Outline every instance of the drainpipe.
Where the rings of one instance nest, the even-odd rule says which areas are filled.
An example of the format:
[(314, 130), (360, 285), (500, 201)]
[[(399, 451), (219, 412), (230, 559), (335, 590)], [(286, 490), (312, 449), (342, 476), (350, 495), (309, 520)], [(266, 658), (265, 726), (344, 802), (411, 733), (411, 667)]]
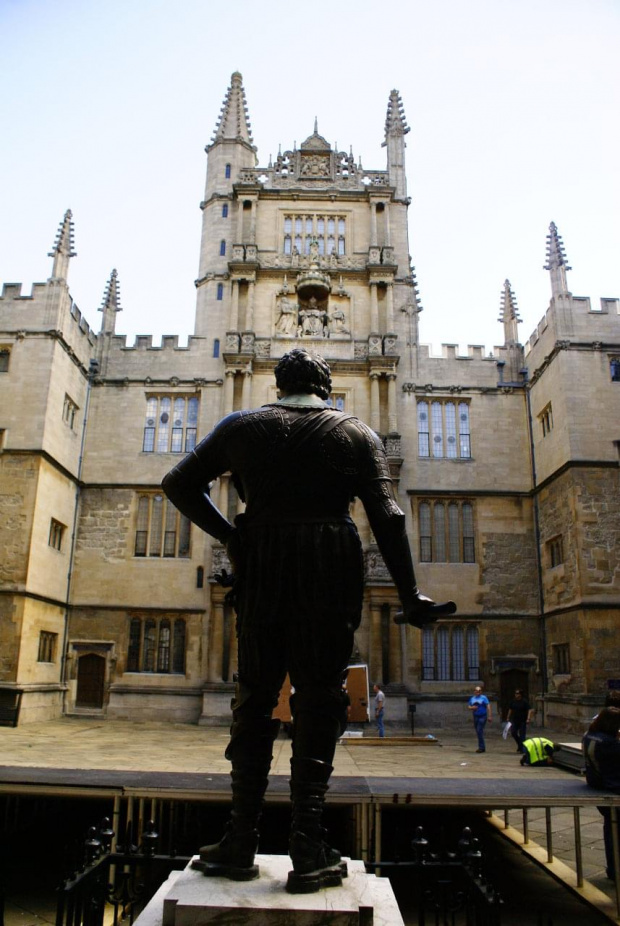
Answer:
[(531, 471), (533, 490), (537, 577), (540, 617), (541, 672), (542, 686), (542, 726), (545, 727), (545, 697), (548, 691), (547, 646), (544, 593), (541, 544), (540, 520), (538, 494), (536, 490), (537, 486), (537, 479), (533, 432), (533, 423), (531, 405), (530, 391), (527, 385), (528, 377), (528, 371), (525, 369), (520, 372), (523, 377), (526, 400), (530, 449)]
[(76, 486), (74, 511), (67, 578), (66, 597), (60, 679), (63, 692), (62, 696), (63, 700), (62, 711), (64, 715), (66, 709), (66, 696), (67, 652), (70, 606), (70, 596), (75, 556), (81, 487), (81, 482), (91, 389), (93, 382), (99, 371), (99, 363), (96, 359), (91, 358), (89, 365), (80, 448), (80, 453), (78, 462)]

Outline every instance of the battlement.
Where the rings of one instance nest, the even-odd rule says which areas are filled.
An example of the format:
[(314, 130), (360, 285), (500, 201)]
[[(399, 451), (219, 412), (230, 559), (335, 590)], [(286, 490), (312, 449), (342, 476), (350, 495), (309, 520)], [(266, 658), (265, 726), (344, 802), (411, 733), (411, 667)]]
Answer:
[(0, 295), (0, 301), (4, 300), (9, 301), (32, 301), (44, 292), (47, 286), (47, 283), (32, 283), (30, 295), (22, 295), (22, 282), (18, 283), (4, 283)]
[(460, 344), (444, 343), (441, 346), (441, 354), (432, 354), (433, 344), (419, 344), (419, 353), (420, 359), (437, 360), (454, 360), (465, 361), (480, 360), (489, 363), (496, 363), (500, 360), (505, 360), (508, 350), (505, 346), (495, 346), (492, 352), (485, 353), (486, 349), (484, 345), (467, 345), (467, 354), (458, 354)]
[[(51, 281), (33, 283), (29, 295), (22, 294), (22, 283), (4, 283), (0, 296), (0, 327), (6, 330), (14, 328), (25, 331), (42, 330), (59, 330), (62, 325), (62, 318), (68, 304), (68, 313), (71, 323), (63, 333), (67, 340), (72, 342), (74, 333), (80, 337), (85, 337), (92, 347), (97, 342), (97, 334), (93, 331), (68, 292), (65, 285), (59, 286)], [(49, 300), (50, 287), (54, 287), (54, 298)]]
[(146, 350), (159, 352), (168, 350), (179, 351), (186, 351), (196, 349), (199, 345), (204, 344), (205, 339), (191, 335), (188, 338), (188, 343), (179, 345), (179, 335), (162, 335), (160, 345), (153, 344), (153, 335), (136, 335), (133, 344), (127, 344), (127, 335), (114, 335), (111, 340), (111, 347), (125, 351), (141, 351)]
[(600, 297), (599, 308), (592, 308), (590, 297), (578, 297), (568, 293), (564, 296), (559, 296), (555, 298), (525, 344), (525, 353), (527, 357), (534, 347), (551, 331), (553, 338), (582, 337), (601, 339), (608, 337), (620, 338), (620, 299), (612, 297)]

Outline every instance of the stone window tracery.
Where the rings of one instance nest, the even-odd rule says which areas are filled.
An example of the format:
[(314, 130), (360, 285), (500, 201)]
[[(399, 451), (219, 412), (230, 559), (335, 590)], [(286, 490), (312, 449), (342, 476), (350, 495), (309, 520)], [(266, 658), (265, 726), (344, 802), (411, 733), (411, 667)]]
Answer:
[(186, 621), (180, 617), (174, 620), (164, 617), (133, 617), (130, 621), (127, 660), (127, 672), (139, 672), (185, 674), (186, 636)]
[(422, 679), (428, 681), (462, 681), (479, 679), (479, 631), (477, 626), (443, 622), (434, 626), (427, 626), (423, 629), (422, 652), (423, 663)]
[(418, 442), (418, 453), (420, 457), (439, 459), (471, 459), (470, 411), (468, 402), (456, 402), (443, 400), (422, 400), (417, 403)]
[(170, 395), (166, 396), (148, 396), (147, 401), (142, 452), (177, 453), (187, 453), (194, 449), (196, 443), (198, 410), (198, 397), (192, 396)]
[(62, 523), (53, 518), (51, 518), (48, 541), (48, 545), (52, 547), (58, 551), (62, 550), (63, 539), (66, 528)]
[(306, 255), (310, 254), (310, 247), (313, 237), (317, 240), (318, 252), (320, 256), (330, 255), (335, 252), (340, 256), (346, 255), (346, 219), (342, 216), (314, 215), (297, 215), (287, 214), (284, 218), (283, 252), (290, 255), (294, 249), (300, 254)]
[(63, 408), (63, 421), (73, 430), (74, 428), (76, 415), (78, 410), (78, 407), (74, 401), (65, 393)]
[(46, 631), (41, 631), (39, 637), (39, 644), (37, 662), (54, 663), (55, 659), (58, 634)]
[(134, 556), (141, 557), (185, 558), (190, 557), (190, 520), (180, 513), (160, 492), (138, 495)]
[(469, 501), (440, 500), (420, 501), (418, 505), (419, 555), (419, 562), (452, 562), (475, 563), (475, 544), (473, 506)]

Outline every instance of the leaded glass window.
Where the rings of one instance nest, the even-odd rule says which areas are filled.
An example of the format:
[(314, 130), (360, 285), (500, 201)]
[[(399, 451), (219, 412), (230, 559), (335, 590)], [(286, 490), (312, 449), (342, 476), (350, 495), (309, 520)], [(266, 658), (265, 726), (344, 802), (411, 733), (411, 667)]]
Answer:
[(418, 450), (419, 457), (432, 457), (436, 459), (471, 459), (471, 445), (469, 403), (465, 402), (456, 403), (445, 400), (420, 400), (417, 404)]
[(421, 500), (418, 505), (419, 562), (475, 563), (475, 542), (473, 507), (470, 502), (440, 500)]
[(135, 557), (142, 557), (187, 558), (190, 554), (190, 521), (176, 509), (169, 500), (159, 493), (140, 495), (138, 499), (134, 553)]
[(170, 674), (185, 674), (186, 640), (186, 624), (184, 619), (178, 618), (173, 621), (167, 617), (150, 617), (131, 617), (129, 627), (126, 671)]
[(159, 452), (188, 453), (195, 447), (197, 434), (198, 398), (194, 396), (151, 396), (147, 398), (143, 445), (143, 452)]
[(301, 254), (309, 254), (312, 239), (316, 239), (319, 256), (330, 255), (335, 252), (339, 255), (344, 255), (346, 251), (346, 220), (344, 216), (329, 216), (324, 214), (300, 215), (286, 214), (283, 220), (283, 250), (285, 254), (291, 254), (293, 247)]
[(479, 631), (477, 626), (468, 626), (461, 623), (443, 622), (435, 625), (424, 627), (422, 641), (422, 679), (426, 681), (462, 681), (479, 679)]

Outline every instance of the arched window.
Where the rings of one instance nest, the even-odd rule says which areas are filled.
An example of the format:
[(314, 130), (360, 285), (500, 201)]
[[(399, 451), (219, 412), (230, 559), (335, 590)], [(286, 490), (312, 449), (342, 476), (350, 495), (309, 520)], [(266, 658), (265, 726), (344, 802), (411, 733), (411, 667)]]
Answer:
[(220, 256), (225, 256), (226, 252), (226, 242), (223, 238), (220, 243)]
[(228, 215), (228, 205), (229, 204), (225, 203), (222, 206), (222, 217), (227, 219)]
[(225, 166), (225, 178), (227, 178), (227, 179), (231, 177), (231, 165), (232, 164), (228, 163)]
[(217, 284), (217, 301), (222, 301), (223, 299), (224, 288), (223, 283), (222, 284), (221, 282)]
[(215, 340), (214, 338), (213, 351), (213, 357), (215, 358), (219, 358), (220, 354), (220, 340), (216, 338)]

